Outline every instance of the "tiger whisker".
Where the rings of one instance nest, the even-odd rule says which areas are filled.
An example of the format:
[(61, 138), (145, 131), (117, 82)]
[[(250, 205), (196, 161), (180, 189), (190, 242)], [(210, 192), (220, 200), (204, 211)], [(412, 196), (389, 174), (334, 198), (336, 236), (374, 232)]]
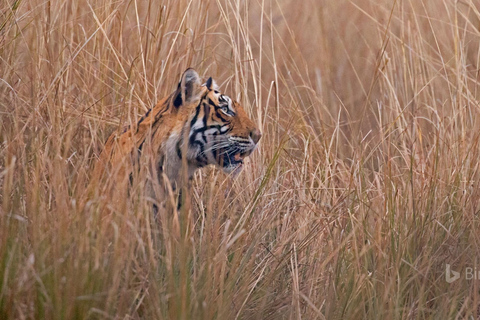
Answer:
[(208, 152), (215, 150), (221, 149), (227, 147), (229, 147), (231, 144), (227, 142), (223, 142), (225, 143), (219, 143), (221, 144), (211, 146), (211, 147), (204, 150), (199, 154), (204, 155)]
[[(234, 153), (233, 154), (245, 151), (246, 150), (241, 150), (237, 148), (235, 149), (227, 149), (219, 154), (217, 155), (219, 156), (230, 153)], [(236, 152), (233, 152), (234, 151)]]

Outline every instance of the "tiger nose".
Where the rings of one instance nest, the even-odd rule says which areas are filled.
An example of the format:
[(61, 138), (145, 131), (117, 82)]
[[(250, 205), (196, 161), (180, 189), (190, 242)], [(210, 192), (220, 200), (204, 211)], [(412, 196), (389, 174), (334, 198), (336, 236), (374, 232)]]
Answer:
[(250, 132), (250, 136), (254, 143), (257, 144), (260, 139), (262, 135), (260, 131), (261, 130), (259, 130), (255, 128), (256, 129), (254, 129)]

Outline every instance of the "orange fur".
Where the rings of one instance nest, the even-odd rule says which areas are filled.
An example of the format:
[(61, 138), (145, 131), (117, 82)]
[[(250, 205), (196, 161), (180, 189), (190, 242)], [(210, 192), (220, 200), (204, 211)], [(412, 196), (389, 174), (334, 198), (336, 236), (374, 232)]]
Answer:
[(210, 77), (205, 85), (201, 85), (197, 73), (192, 69), (186, 69), (175, 92), (163, 99), (143, 116), (135, 126), (131, 126), (121, 133), (114, 132), (108, 139), (96, 165), (92, 179), (97, 182), (107, 178), (114, 189), (126, 189), (123, 184), (128, 184), (132, 174), (142, 166), (146, 166), (150, 177), (156, 177), (161, 184), (166, 177), (174, 189), (182, 184), (182, 169), (185, 168), (186, 176), (191, 179), (196, 169), (211, 164), (221, 167), (227, 172), (237, 172), (242, 168), (243, 159), (253, 151), (261, 135), (253, 121), (249, 118), (241, 105), (218, 91), (214, 82)]

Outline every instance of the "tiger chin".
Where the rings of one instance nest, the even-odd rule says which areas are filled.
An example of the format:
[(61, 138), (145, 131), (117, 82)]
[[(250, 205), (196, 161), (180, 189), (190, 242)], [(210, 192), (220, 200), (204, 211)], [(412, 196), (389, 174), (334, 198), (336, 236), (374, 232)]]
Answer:
[[(138, 120), (136, 124), (128, 127), (121, 132), (114, 132), (108, 139), (95, 167), (93, 175), (94, 180), (108, 179), (113, 188), (120, 188), (120, 182), (131, 181), (134, 173), (146, 165), (150, 180), (157, 179), (162, 184), (166, 179), (174, 190), (183, 185), (183, 180), (192, 178), (196, 170), (209, 165), (215, 165), (227, 173), (235, 175), (242, 169), (244, 159), (254, 151), (262, 135), (260, 131), (240, 104), (221, 92), (211, 77), (202, 85), (199, 75), (190, 67), (182, 75), (175, 91), (163, 99)], [(158, 193), (151, 196), (158, 197)]]

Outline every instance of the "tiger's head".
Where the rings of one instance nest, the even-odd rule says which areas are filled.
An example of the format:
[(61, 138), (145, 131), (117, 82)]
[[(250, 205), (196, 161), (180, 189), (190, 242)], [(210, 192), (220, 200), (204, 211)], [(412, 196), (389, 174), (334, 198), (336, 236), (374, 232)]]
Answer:
[[(255, 124), (249, 117), (241, 105), (228, 96), (220, 92), (215, 82), (211, 77), (202, 85), (196, 72), (192, 69), (187, 69), (183, 75), (177, 90), (178, 93), (175, 100), (190, 102), (189, 114), (187, 123), (188, 137), (187, 158), (190, 164), (198, 168), (211, 164), (218, 166), (226, 173), (238, 173), (243, 166), (244, 159), (254, 151), (262, 135), (260, 131)], [(182, 151), (177, 148), (177, 152)]]

